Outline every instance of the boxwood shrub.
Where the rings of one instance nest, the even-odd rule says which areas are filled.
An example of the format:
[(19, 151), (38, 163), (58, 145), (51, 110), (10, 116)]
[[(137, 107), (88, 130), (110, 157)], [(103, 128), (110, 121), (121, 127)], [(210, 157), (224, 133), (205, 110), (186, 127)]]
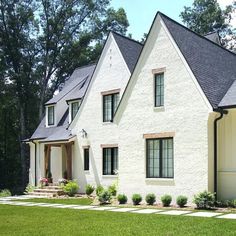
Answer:
[(119, 194), (117, 197), (117, 199), (119, 203), (119, 204), (123, 204), (127, 203), (128, 198), (127, 197), (125, 194)]
[(140, 203), (142, 200), (142, 198), (140, 194), (133, 194), (132, 197), (133, 204), (136, 205), (140, 204)]
[(161, 198), (162, 203), (164, 207), (166, 207), (170, 206), (171, 200), (172, 202), (172, 197), (171, 196), (166, 194), (167, 195), (163, 195)]
[(148, 205), (152, 205), (156, 202), (156, 198), (155, 194), (151, 193), (149, 194), (147, 194), (145, 198), (146, 201)]
[(185, 196), (181, 195), (177, 197), (176, 202), (179, 207), (183, 207), (187, 204), (188, 198)]

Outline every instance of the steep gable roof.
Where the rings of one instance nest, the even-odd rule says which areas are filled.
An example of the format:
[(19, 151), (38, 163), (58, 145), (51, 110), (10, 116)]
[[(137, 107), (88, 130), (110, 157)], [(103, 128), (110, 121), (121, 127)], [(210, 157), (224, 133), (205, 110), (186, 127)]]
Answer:
[(197, 34), (180, 24), (161, 13), (159, 13), (166, 26), (170, 33), (180, 50), (198, 82), (213, 108), (217, 108), (220, 102), (231, 86), (236, 78), (236, 55), (209, 40), (204, 37)]
[(77, 68), (66, 82), (62, 90), (58, 94), (48, 101), (45, 105), (48, 105), (57, 103), (62, 100), (64, 109), (62, 113), (61, 112), (61, 117), (57, 117), (57, 122), (56, 126), (50, 127), (46, 127), (45, 122), (46, 117), (44, 117), (30, 139), (43, 139), (43, 142), (48, 142), (52, 141), (65, 140), (72, 138), (71, 132), (68, 128), (69, 122), (69, 112), (68, 106), (65, 106), (67, 101), (72, 100), (83, 98), (86, 92), (89, 82), (90, 81), (96, 65), (95, 64)]
[(127, 37), (126, 37), (114, 32), (112, 32), (113, 35), (125, 61), (131, 73), (133, 72), (134, 68), (139, 57), (141, 51), (143, 47), (143, 44), (140, 43)]

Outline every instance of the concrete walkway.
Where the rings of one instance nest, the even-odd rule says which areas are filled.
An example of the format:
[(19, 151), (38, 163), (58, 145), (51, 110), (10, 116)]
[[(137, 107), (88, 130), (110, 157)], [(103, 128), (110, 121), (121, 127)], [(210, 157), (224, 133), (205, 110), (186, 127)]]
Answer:
[[(8, 197), (4, 197), (0, 198), (0, 205), (4, 205), (27, 206), (34, 206), (43, 207), (60, 208), (73, 209), (84, 210), (101, 211), (124, 212), (128, 212), (138, 214), (157, 214), (162, 215), (189, 216), (214, 218), (229, 219), (236, 219), (236, 213), (226, 213), (228, 214), (209, 211), (198, 211), (176, 210), (166, 210), (162, 209), (140, 208), (132, 208), (124, 207), (106, 206), (102, 206), (80, 205), (71, 205), (63, 204), (45, 203), (25, 202), (22, 200), (35, 198), (35, 196), (23, 195), (22, 196)], [(19, 201), (13, 201), (15, 200), (21, 200)]]

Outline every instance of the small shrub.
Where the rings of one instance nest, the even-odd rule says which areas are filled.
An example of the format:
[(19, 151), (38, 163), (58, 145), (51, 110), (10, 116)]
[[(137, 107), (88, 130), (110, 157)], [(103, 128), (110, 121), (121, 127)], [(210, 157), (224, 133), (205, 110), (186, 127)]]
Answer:
[(149, 194), (147, 194), (145, 199), (148, 205), (152, 205), (156, 202), (156, 198), (155, 194), (151, 193)]
[(72, 197), (77, 193), (79, 189), (79, 185), (74, 181), (70, 181), (63, 187), (63, 191), (69, 196)]
[(0, 191), (0, 197), (7, 197), (12, 195), (10, 191), (11, 190), (5, 189), (1, 190)]
[(140, 203), (142, 200), (142, 198), (140, 194), (133, 194), (132, 199), (134, 205), (136, 205), (140, 204)]
[(170, 206), (172, 199), (173, 198), (169, 195), (163, 195), (161, 198), (162, 203), (164, 207), (166, 207)]
[(97, 185), (96, 192), (97, 197), (98, 196), (104, 191), (104, 187), (100, 185), (98, 187)]
[(89, 197), (94, 191), (95, 189), (95, 187), (89, 184), (87, 185), (86, 186), (86, 193)]
[(180, 195), (179, 197), (178, 195), (176, 202), (179, 207), (183, 207), (187, 204), (188, 198), (185, 196)]
[(108, 187), (108, 191), (110, 192), (112, 196), (116, 196), (117, 194), (117, 188), (116, 184), (113, 184)]
[(25, 189), (24, 194), (27, 194), (33, 192), (36, 187), (32, 185), (29, 183), (28, 184)]
[(215, 202), (215, 206), (217, 207), (224, 208), (235, 208), (236, 206), (236, 200), (219, 200)]
[(99, 195), (98, 199), (101, 205), (102, 204), (110, 203), (111, 197), (111, 193), (107, 190), (103, 190), (105, 191), (102, 191)]
[(123, 204), (127, 203), (128, 198), (127, 197), (125, 194), (119, 194), (117, 198), (117, 199), (119, 203), (119, 204)]
[(213, 193), (206, 191), (202, 192), (200, 192), (200, 193), (194, 196), (194, 200), (193, 201), (197, 206), (197, 208), (202, 209), (208, 209), (214, 206), (215, 199), (215, 195)]

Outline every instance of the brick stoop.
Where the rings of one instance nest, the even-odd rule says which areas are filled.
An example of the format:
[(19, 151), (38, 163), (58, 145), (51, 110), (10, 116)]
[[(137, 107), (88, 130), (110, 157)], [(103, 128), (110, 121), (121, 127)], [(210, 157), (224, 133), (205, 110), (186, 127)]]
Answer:
[(42, 188), (33, 189), (35, 190), (32, 192), (28, 194), (30, 195), (46, 197), (53, 197), (61, 195), (65, 194), (64, 193), (62, 187), (58, 186), (45, 186)]

